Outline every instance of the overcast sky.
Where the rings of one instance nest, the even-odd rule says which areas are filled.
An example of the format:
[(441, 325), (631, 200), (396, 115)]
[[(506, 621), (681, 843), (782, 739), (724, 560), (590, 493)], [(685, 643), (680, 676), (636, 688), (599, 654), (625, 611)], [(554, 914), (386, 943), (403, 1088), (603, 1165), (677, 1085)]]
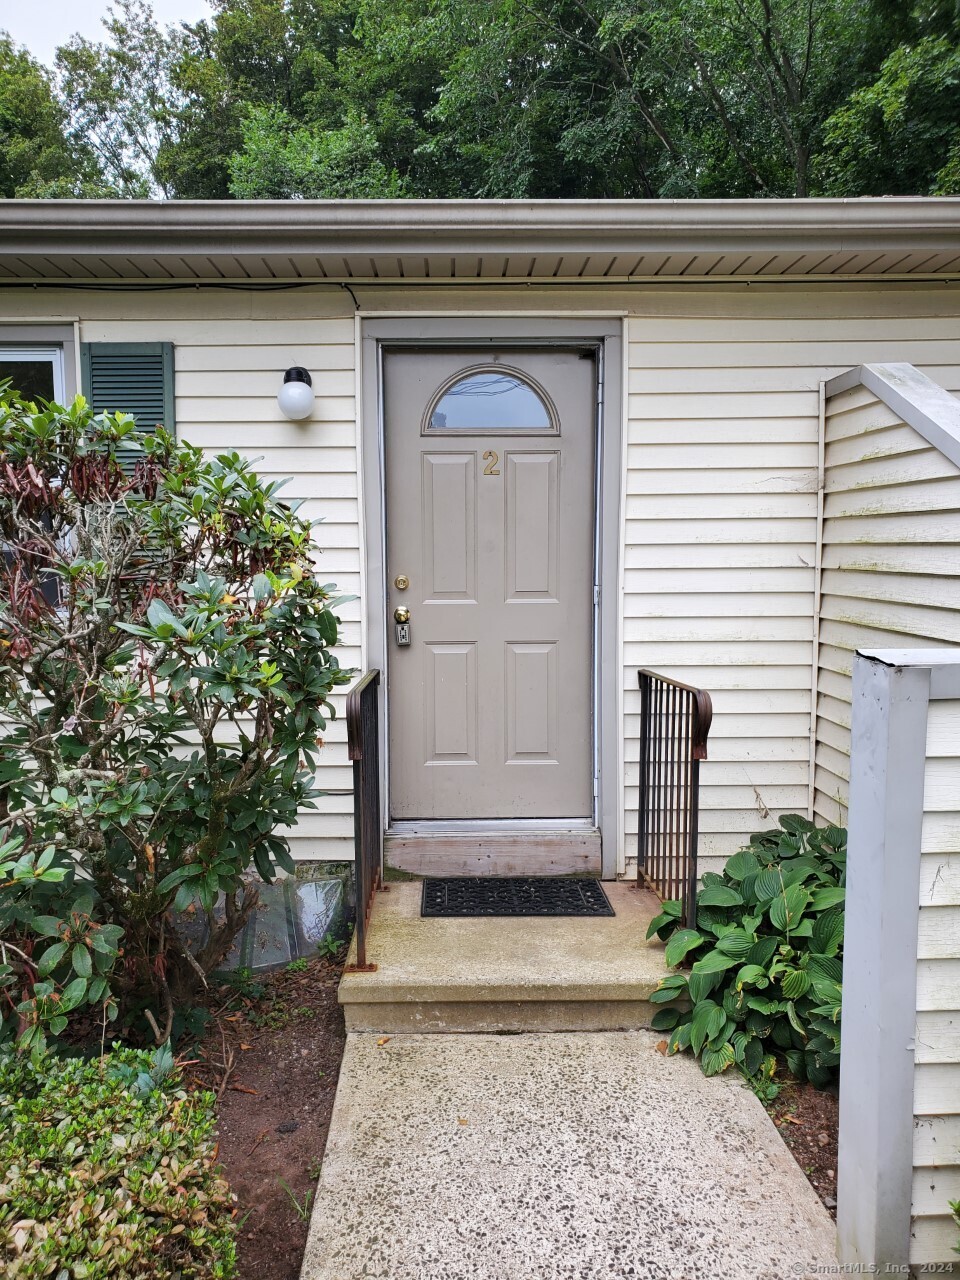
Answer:
[[(5, 29), (19, 43), (24, 45), (42, 62), (52, 65), (55, 49), (76, 33), (97, 41), (105, 35), (100, 22), (112, 0), (0, 0), (0, 29)], [(164, 25), (182, 20), (192, 22), (210, 13), (206, 0), (153, 0), (152, 6), (155, 16)]]

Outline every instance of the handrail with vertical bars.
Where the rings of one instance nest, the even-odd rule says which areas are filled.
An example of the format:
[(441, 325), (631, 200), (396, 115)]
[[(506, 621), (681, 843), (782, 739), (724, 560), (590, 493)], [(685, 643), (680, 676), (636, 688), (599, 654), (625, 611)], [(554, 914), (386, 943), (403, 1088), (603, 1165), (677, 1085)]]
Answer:
[(646, 877), (664, 900), (680, 900), (683, 904), (683, 919), (686, 925), (695, 924), (699, 825), (699, 765), (707, 756), (707, 739), (712, 719), (712, 702), (708, 693), (646, 670), (640, 670), (640, 788), (638, 834), (638, 878)]
[(346, 709), (349, 757), (353, 764), (354, 802), (356, 919), (356, 960), (347, 970), (354, 972), (373, 972), (377, 966), (367, 961), (366, 949), (373, 895), (378, 888), (386, 888), (382, 881), (382, 834), (379, 747), (379, 697), (380, 671), (375, 669), (366, 673), (347, 696)]

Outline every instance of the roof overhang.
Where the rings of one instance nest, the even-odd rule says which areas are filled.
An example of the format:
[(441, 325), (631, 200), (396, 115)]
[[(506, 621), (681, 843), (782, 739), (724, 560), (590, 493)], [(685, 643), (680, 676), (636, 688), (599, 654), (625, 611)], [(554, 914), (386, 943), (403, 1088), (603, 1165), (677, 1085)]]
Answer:
[(879, 198), (844, 200), (666, 201), (0, 201), (0, 282), (206, 281), (469, 281), (530, 280), (563, 282), (740, 279), (960, 279), (960, 198)]

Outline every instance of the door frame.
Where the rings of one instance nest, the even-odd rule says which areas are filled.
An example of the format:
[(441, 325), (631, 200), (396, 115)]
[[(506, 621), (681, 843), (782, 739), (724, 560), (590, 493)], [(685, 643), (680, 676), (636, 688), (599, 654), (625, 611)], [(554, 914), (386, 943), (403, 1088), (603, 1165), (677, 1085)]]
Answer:
[[(389, 830), (389, 649), (386, 601), (386, 490), (383, 387), (383, 354), (387, 350), (469, 347), (528, 346), (532, 349), (590, 345), (597, 349), (597, 398), (595, 432), (595, 488), (592, 719), (595, 822), (600, 831), (603, 879), (616, 878), (622, 817), (621, 676), (621, 610), (619, 602), (623, 439), (623, 318), (561, 318), (553, 315), (444, 315), (400, 317), (395, 313), (388, 317), (358, 317), (360, 421), (359, 462), (361, 520), (362, 611), (366, 664), (385, 673), (380, 685), (382, 725), (380, 770), (385, 830)], [(543, 819), (542, 830), (556, 829), (557, 823)], [(483, 830), (482, 819), (469, 825)]]

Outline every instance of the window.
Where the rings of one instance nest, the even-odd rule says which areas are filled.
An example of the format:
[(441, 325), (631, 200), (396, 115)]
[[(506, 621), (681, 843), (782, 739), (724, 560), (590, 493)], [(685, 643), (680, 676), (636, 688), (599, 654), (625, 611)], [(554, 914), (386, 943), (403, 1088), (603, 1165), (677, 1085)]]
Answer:
[(515, 433), (557, 432), (558, 424), (545, 392), (536, 387), (525, 375), (504, 367), (495, 366), (472, 369), (458, 374), (441, 388), (428, 411), (424, 431)]
[(34, 347), (11, 345), (0, 347), (0, 382), (10, 381), (14, 390), (27, 400), (36, 402), (42, 400), (63, 403), (65, 397), (63, 351), (60, 346), (38, 346)]

